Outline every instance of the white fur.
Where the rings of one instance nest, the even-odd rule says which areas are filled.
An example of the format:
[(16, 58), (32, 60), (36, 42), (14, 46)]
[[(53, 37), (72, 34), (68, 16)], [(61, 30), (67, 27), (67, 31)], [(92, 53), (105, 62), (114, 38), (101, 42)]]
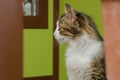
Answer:
[(57, 22), (57, 27), (55, 32), (54, 33), (56, 39), (60, 42), (67, 42), (68, 44), (68, 45), (65, 56), (66, 56), (66, 63), (68, 78), (70, 80), (90, 80), (91, 76), (91, 70), (87, 68), (90, 68), (90, 64), (93, 58), (97, 55), (101, 55), (102, 58), (103, 55), (97, 52), (101, 51), (103, 49), (102, 46), (103, 46), (103, 42), (101, 41), (96, 41), (90, 38), (88, 34), (87, 33), (83, 33), (82, 36), (78, 37), (77, 38), (73, 40), (66, 37), (62, 35), (60, 35), (59, 30), (58, 32), (59, 27)]

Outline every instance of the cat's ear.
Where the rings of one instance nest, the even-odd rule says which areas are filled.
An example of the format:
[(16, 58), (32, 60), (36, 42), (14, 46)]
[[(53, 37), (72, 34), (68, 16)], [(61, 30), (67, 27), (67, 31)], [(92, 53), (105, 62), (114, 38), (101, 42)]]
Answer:
[(70, 16), (73, 21), (76, 19), (76, 12), (69, 4), (65, 4), (65, 13), (70, 15)]

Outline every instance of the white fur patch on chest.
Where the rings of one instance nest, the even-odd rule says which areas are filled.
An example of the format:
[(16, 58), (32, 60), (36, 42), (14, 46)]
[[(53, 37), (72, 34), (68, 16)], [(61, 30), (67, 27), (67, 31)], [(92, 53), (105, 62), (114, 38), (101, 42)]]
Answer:
[[(91, 64), (92, 59), (97, 55), (99, 55), (99, 51), (101, 51), (103, 45), (102, 41), (94, 41), (90, 39), (87, 35), (83, 35), (85, 36), (79, 39), (78, 37), (79, 40), (74, 41), (76, 42), (72, 41), (74, 42), (71, 41), (69, 42), (70, 44), (67, 49), (66, 52), (66, 56), (65, 54), (66, 58), (66, 65), (68, 73), (69, 75), (70, 71), (76, 72), (76, 74), (83, 76), (85, 71), (85, 69), (89, 68)], [(83, 72), (81, 73), (77, 74), (79, 73), (77, 72)]]

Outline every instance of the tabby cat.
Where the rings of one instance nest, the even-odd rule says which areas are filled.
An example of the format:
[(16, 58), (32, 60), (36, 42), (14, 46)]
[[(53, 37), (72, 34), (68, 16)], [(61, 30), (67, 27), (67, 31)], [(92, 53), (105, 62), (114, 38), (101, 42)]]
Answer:
[(97, 30), (95, 25), (91, 18), (87, 15), (81, 12), (79, 12), (75, 10), (68, 4), (66, 4), (65, 7), (65, 11), (66, 13), (59, 18), (56, 24), (57, 25), (56, 29), (54, 33), (54, 35), (58, 42), (63, 43), (67, 43), (67, 48), (65, 56), (66, 65), (67, 69), (68, 80), (106, 80), (105, 76), (104, 59), (104, 53), (103, 40), (101, 36), (100, 36), (98, 31)]

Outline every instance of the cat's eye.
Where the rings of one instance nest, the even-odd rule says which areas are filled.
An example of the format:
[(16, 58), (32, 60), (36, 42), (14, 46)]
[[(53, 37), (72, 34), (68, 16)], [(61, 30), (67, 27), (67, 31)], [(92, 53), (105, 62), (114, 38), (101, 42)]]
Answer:
[(70, 30), (66, 28), (62, 28), (66, 31), (70, 31)]

